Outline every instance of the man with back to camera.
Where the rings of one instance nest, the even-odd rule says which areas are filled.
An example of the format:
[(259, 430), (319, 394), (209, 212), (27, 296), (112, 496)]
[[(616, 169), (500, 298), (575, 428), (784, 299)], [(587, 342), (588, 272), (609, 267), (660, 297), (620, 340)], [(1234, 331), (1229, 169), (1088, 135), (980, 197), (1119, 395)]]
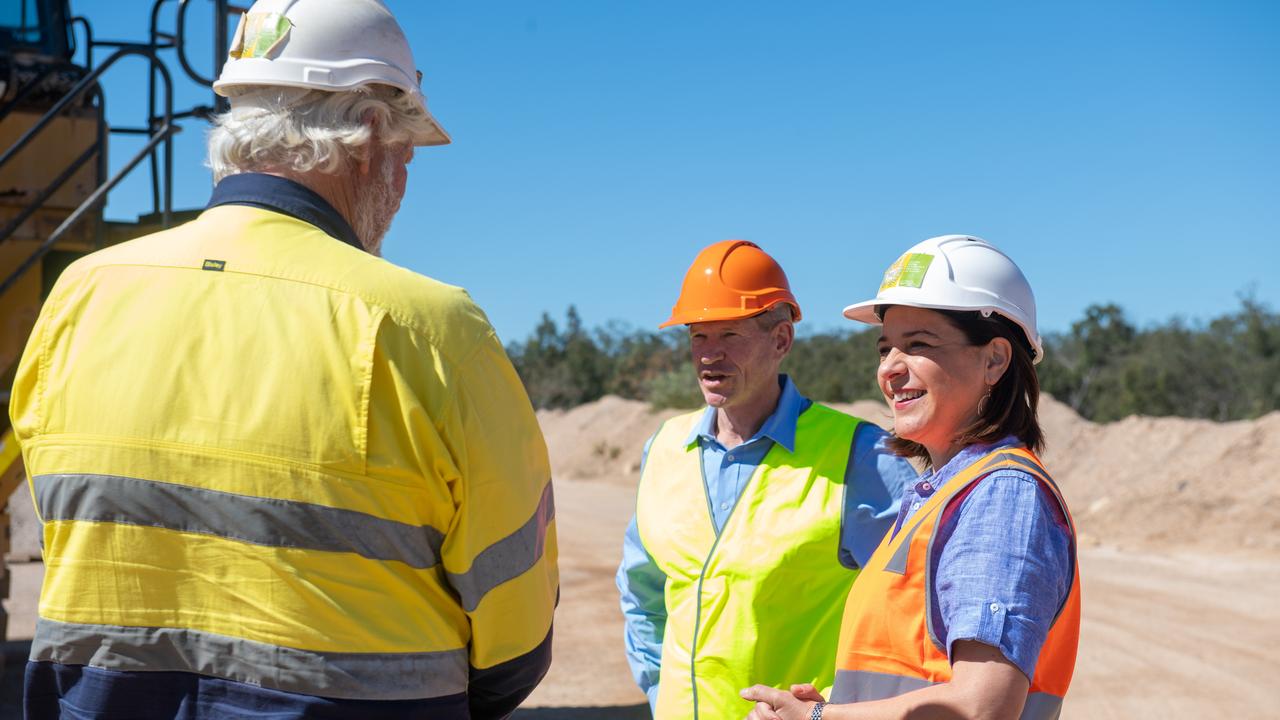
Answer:
[(466, 293), (380, 260), (379, 245), (400, 205), (414, 148), (451, 141), (428, 111), (407, 39), (381, 0), (260, 0), (243, 18), (216, 90), (232, 101), (209, 135), (209, 159), (217, 183), (208, 209), (191, 223), (95, 253), (67, 268), (45, 304), (15, 379), (11, 409), (43, 530), (46, 573), (25, 684), (27, 716), (162, 718), (501, 718), (510, 714), (547, 672), (558, 583), (549, 462), (529, 400), (490, 324)]
[(705, 248), (690, 266), (672, 315), (662, 326), (687, 325), (694, 368), (707, 408), (668, 420), (646, 444), (635, 516), (625, 534), (623, 560), (616, 576), (625, 621), (628, 661), (658, 720), (744, 717), (754, 706), (738, 696), (743, 686), (807, 681), (827, 689), (833, 682), (835, 653), (845, 598), (861, 564), (868, 559), (896, 517), (903, 487), (917, 476), (913, 468), (886, 448), (887, 433), (877, 426), (808, 400), (779, 368), (792, 345), (800, 310), (779, 263), (753, 243), (728, 239)]

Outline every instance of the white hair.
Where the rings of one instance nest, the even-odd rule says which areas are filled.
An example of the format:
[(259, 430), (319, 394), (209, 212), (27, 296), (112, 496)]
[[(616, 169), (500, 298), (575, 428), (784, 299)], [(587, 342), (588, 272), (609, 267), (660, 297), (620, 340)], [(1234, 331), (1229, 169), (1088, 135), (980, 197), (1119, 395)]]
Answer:
[(371, 85), (349, 91), (333, 92), (285, 87), (248, 87), (232, 98), (232, 110), (215, 117), (208, 138), (208, 163), (216, 182), (226, 176), (240, 173), (281, 170), (305, 173), (315, 170), (328, 174), (335, 174), (368, 157), (369, 143), (374, 139), (371, 127), (366, 121), (370, 116), (376, 120), (379, 141), (386, 145), (410, 144), (415, 136), (430, 132), (431, 126), (426, 113), (415, 98), (389, 86)]

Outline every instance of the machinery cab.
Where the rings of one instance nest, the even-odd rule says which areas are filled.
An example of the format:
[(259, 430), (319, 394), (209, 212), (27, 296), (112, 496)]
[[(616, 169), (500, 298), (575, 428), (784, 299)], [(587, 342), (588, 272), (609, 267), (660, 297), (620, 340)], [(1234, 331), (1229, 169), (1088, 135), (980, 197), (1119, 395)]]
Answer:
[(14, 0), (0, 7), (0, 51), (6, 61), (13, 54), (27, 55), (52, 61), (69, 61), (71, 56), (71, 37), (69, 31), (69, 14), (66, 0)]

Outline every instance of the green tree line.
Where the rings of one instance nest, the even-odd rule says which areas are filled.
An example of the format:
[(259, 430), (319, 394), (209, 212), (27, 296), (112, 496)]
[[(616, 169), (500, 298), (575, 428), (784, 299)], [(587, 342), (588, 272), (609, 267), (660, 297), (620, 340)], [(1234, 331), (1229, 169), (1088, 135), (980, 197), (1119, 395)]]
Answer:
[[(1038, 367), (1042, 389), (1092, 421), (1105, 422), (1136, 414), (1204, 418), (1220, 421), (1254, 418), (1280, 408), (1280, 315), (1248, 296), (1236, 311), (1200, 324), (1177, 319), (1147, 327), (1137, 327), (1116, 304), (1091, 305), (1069, 331), (1045, 336), (1046, 358)], [(585, 329), (576, 308), (570, 306), (561, 324), (546, 313), (530, 336), (507, 348), (536, 408), (567, 408), (611, 394), (647, 401), (659, 407), (696, 407), (701, 405), (683, 327), (660, 332), (633, 329), (616, 323)], [(880, 398), (875, 379), (877, 333), (874, 329), (808, 334), (798, 337), (783, 366), (808, 396), (836, 403)]]

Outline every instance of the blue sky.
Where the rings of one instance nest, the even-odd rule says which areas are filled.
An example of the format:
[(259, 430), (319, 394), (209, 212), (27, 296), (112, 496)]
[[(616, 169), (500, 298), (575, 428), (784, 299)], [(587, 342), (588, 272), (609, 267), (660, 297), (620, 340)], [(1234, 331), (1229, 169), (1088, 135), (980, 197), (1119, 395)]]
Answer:
[[(417, 153), (402, 210), (384, 246), (389, 260), (471, 291), (506, 342), (524, 338), (546, 310), (558, 319), (573, 302), (589, 326), (613, 320), (650, 328), (666, 318), (686, 268), (702, 245), (733, 236), (754, 240), (782, 262), (805, 313), (802, 332), (844, 327), (839, 308), (873, 294), (884, 268), (909, 246), (926, 237), (954, 232), (980, 235), (1005, 250), (1019, 263), (1037, 291), (1042, 331), (1066, 330), (1090, 303), (1117, 302), (1139, 323), (1209, 318), (1235, 309), (1243, 292), (1280, 307), (1280, 28), (1280, 3), (1239, 1), (1015, 2), (501, 2), (388, 0), (412, 41), (432, 110), (456, 143)], [(90, 17), (100, 38), (143, 38), (150, 3), (72, 0), (73, 11)], [(203, 205), (211, 182), (201, 163), (202, 130), (193, 124), (179, 143), (176, 205)], [(115, 123), (137, 122), (141, 65), (108, 76), (109, 112)], [(142, 180), (121, 188), (108, 211), (118, 218), (146, 210)], [(193, 28), (208, 28), (207, 11), (195, 0)], [(211, 55), (207, 45), (192, 49), (197, 64)]]

